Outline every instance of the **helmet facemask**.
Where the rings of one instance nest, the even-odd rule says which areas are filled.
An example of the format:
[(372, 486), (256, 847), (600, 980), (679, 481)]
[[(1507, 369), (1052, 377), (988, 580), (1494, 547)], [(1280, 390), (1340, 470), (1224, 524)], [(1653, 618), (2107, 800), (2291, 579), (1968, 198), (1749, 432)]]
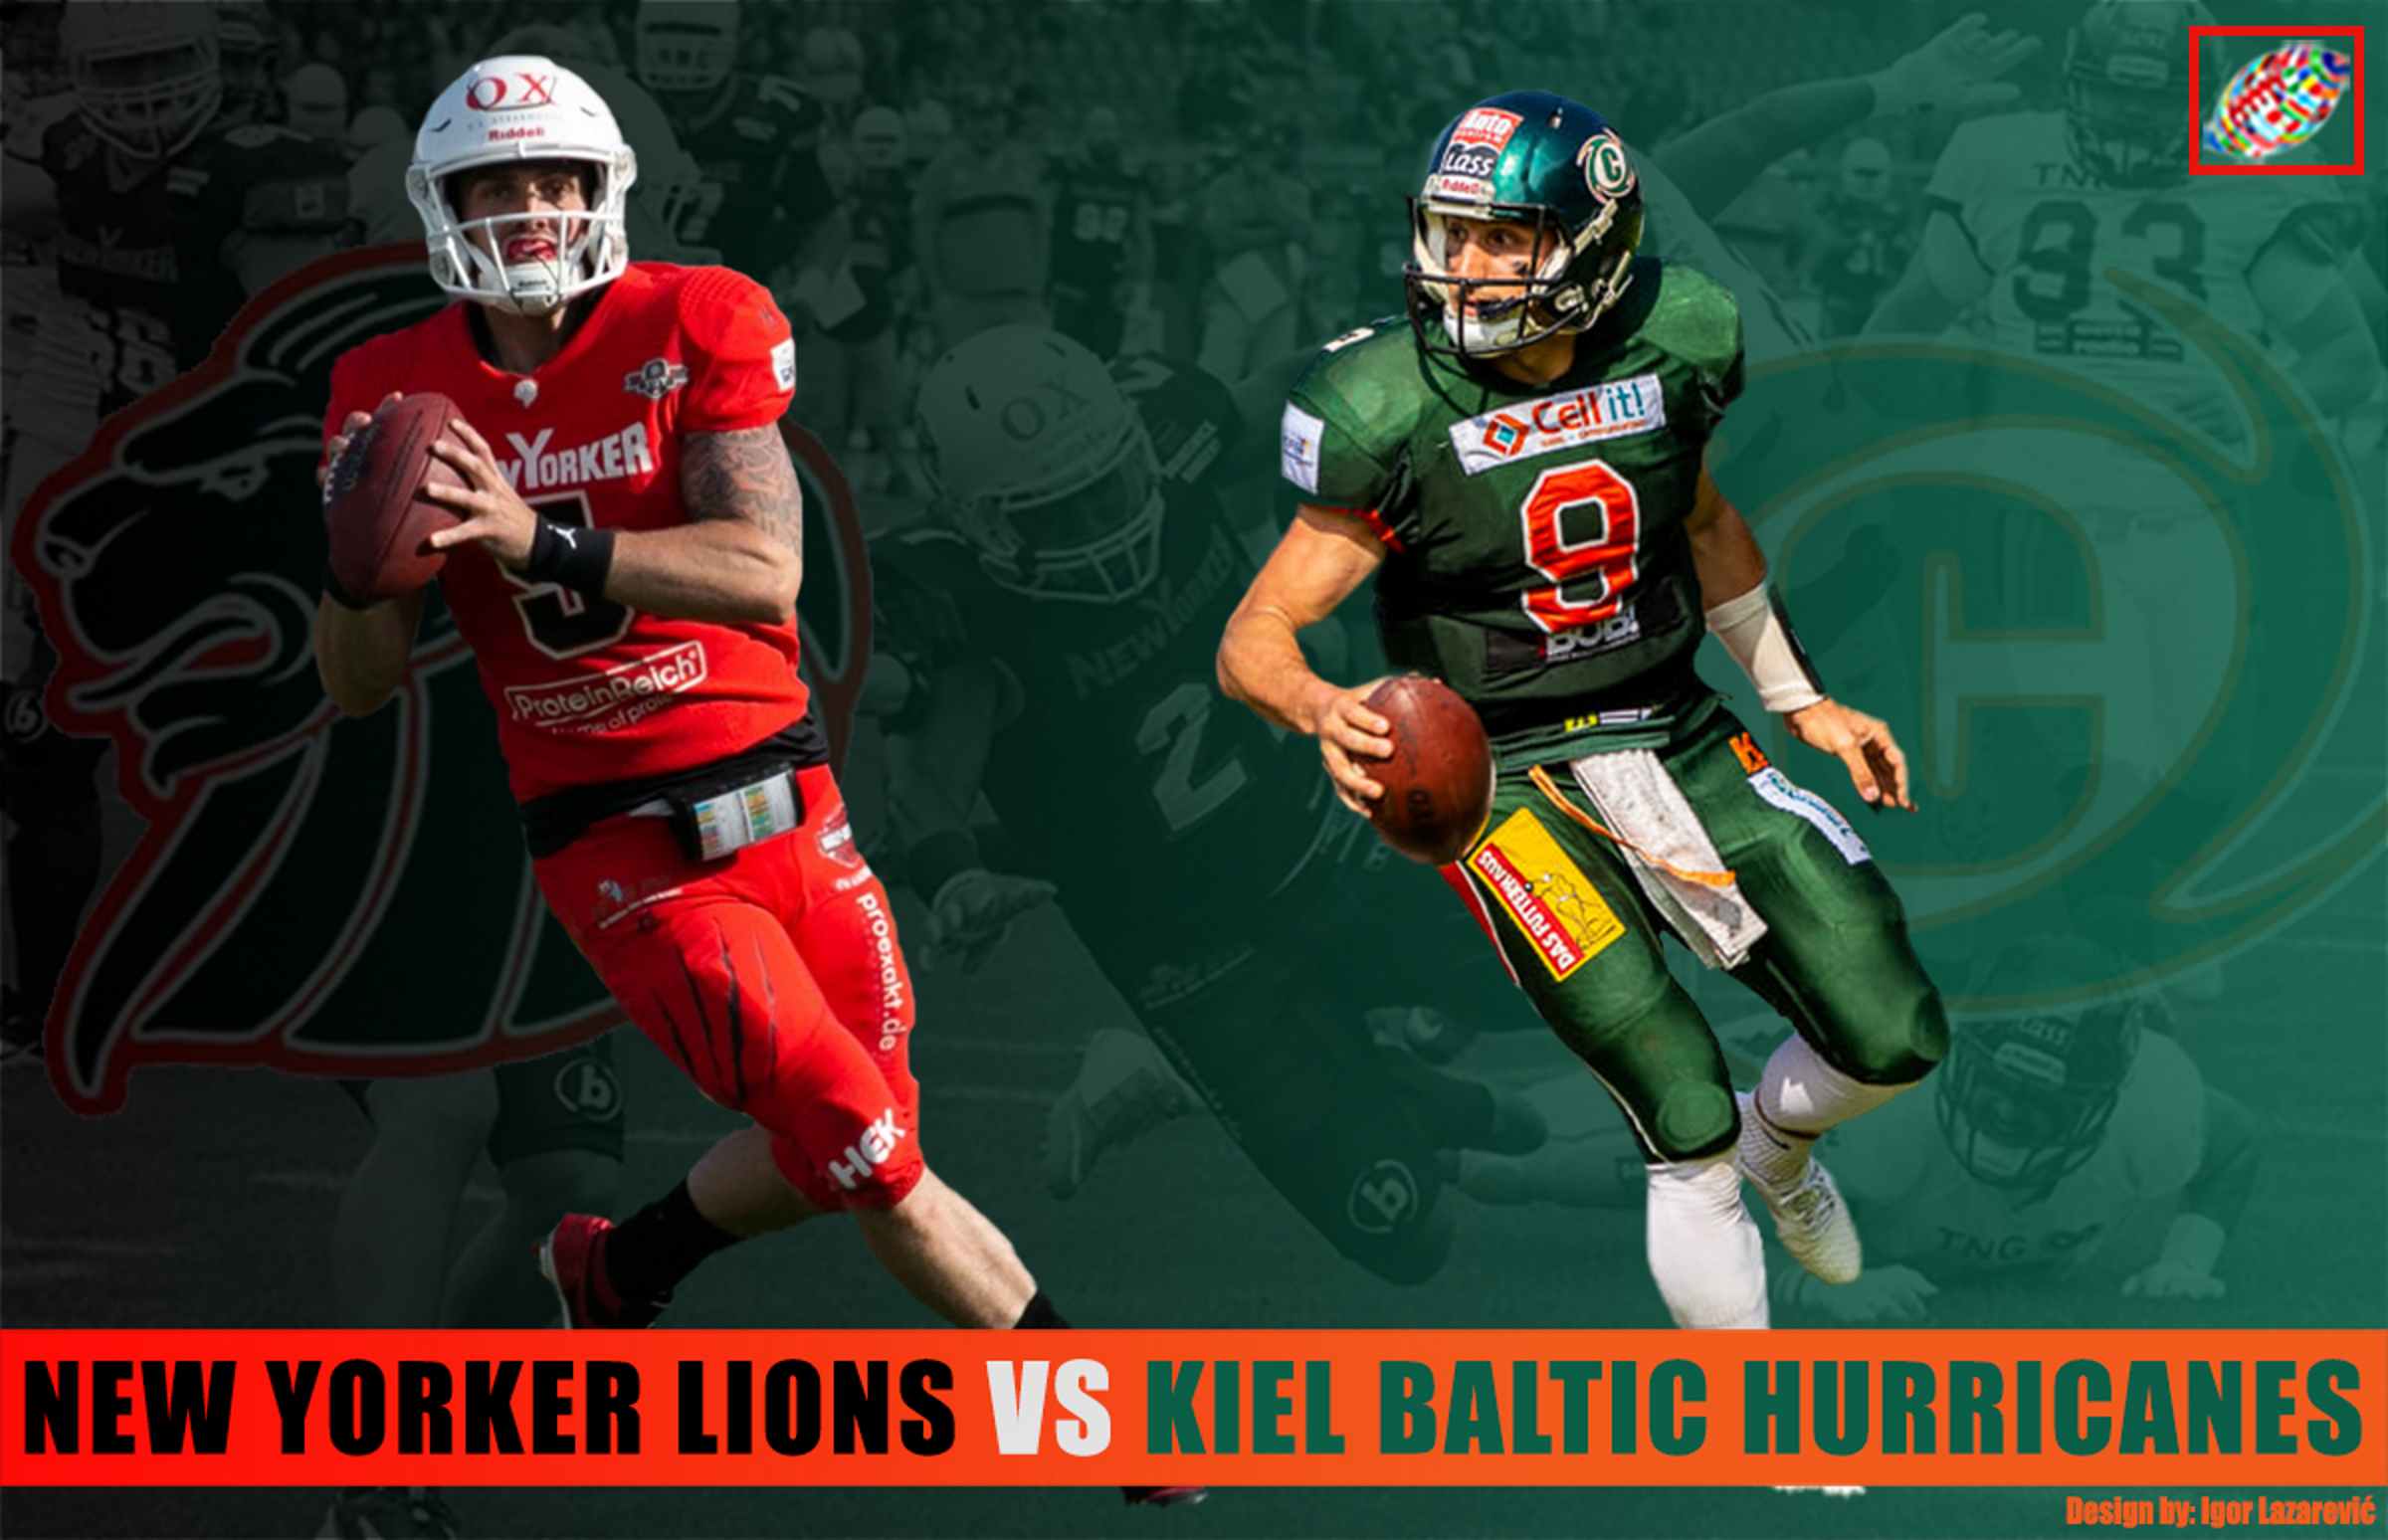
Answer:
[[(588, 188), (585, 209), (524, 211), (467, 220), (458, 216), (451, 191), (474, 173), (469, 169), (442, 179), (438, 188), (417, 189), (417, 172), (410, 170), (407, 190), (419, 209), (434, 205), (444, 227), (430, 245), (434, 278), (444, 290), (524, 315), (544, 315), (618, 277), (628, 262), (623, 208), (626, 192), (603, 164), (574, 161), (582, 170)], [(548, 226), (550, 253), (506, 262), (504, 253), (513, 233), (535, 224)]]
[[(2192, 29), (2215, 20), (2200, 4), (2160, 3), (2156, 0), (2099, 0), (2068, 32), (2063, 73), (2064, 123), (2069, 151), (2081, 169), (2101, 186), (2146, 190), (2174, 185), (2186, 179), (2191, 120), (2197, 104), (2187, 99), (2183, 54), (2191, 47)], [(2221, 59), (2210, 37), (2202, 44), (2206, 71), (2215, 74)]]
[(2076, 161), (2103, 186), (2127, 189), (2153, 189), (2172, 185), (2186, 178), (2189, 124), (2177, 85), (2165, 90), (2161, 80), (2144, 86), (2126, 83), (2133, 66), (2153, 63), (2119, 55), (2098, 66), (2087, 64), (2068, 70), (2065, 83), (2065, 126), (2069, 146)]
[[(130, 155), (148, 160), (173, 155), (189, 145), (216, 114), (223, 100), (221, 50), (212, 14), (192, 6), (205, 17), (206, 25), (178, 24), (183, 7), (160, 7), (140, 19), (147, 24), (69, 39), (66, 50), (81, 115), (101, 139)], [(140, 13), (110, 11), (111, 16)]]
[(2135, 1007), (2111, 1003), (2075, 1016), (2046, 1015), (1987, 1023), (1961, 1039), (1936, 1080), (1935, 1111), (1943, 1134), (1957, 1160), (1979, 1181), (2002, 1188), (2044, 1192), (2096, 1154), (2119, 1101), (2140, 1031)]
[[(1587, 330), (1623, 293), (1630, 282), (1631, 245), (1621, 246), (1589, 275), (1578, 269), (1609, 232), (1615, 204), (1571, 238), (1550, 210), (1534, 206), (1459, 204), (1412, 197), (1409, 201), (1414, 259), (1404, 270), (1413, 318), (1424, 336), (1430, 319), (1449, 345), (1437, 349), (1473, 358), (1514, 351), (1557, 333)], [(1449, 221), (1513, 223), (1532, 227), (1531, 251), (1544, 254), (1531, 273), (1471, 279), (1452, 272), (1448, 260)]]
[(958, 529), (980, 553), (982, 567), (996, 583), (1032, 597), (1115, 604), (1140, 594), (1158, 574), (1165, 505), (1155, 453), (1142, 423), (1131, 412), (1120, 419), (1120, 431), (1094, 475), (1068, 485), (1032, 484), (981, 493), (949, 504)]
[(651, 2), (641, 6), (635, 28), (635, 58), (638, 81), (652, 92), (674, 95), (707, 93), (719, 90), (733, 73), (738, 51), (738, 20), (735, 6), (669, 4)]

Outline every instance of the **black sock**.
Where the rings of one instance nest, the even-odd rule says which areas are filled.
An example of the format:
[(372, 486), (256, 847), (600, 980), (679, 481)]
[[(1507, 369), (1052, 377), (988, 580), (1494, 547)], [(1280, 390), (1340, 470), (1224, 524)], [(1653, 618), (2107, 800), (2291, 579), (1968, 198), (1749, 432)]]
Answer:
[(611, 1232), (602, 1253), (607, 1276), (625, 1301), (667, 1301), (674, 1286), (708, 1256), (740, 1240), (711, 1223), (696, 1207), (685, 1180), (661, 1199), (643, 1208)]
[(1071, 1324), (1061, 1316), (1047, 1295), (1041, 1289), (1033, 1294), (1013, 1328), (1017, 1330), (1040, 1329), (1067, 1329)]

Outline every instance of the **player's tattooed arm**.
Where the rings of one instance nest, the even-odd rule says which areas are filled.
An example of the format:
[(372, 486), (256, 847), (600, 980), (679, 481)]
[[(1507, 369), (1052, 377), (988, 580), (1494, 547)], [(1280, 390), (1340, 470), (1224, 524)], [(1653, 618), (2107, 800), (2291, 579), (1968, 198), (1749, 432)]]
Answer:
[(736, 520), (753, 526), (802, 560), (802, 494), (788, 452), (776, 428), (765, 427), (734, 432), (691, 435), (685, 448), (681, 481), (684, 499), (693, 521)]
[(691, 522), (680, 528), (644, 532), (622, 540), (606, 596), (664, 617), (738, 623), (779, 623), (792, 618), (802, 572), (802, 494), (787, 449), (775, 426), (720, 433), (692, 433), (683, 440), (679, 488)]

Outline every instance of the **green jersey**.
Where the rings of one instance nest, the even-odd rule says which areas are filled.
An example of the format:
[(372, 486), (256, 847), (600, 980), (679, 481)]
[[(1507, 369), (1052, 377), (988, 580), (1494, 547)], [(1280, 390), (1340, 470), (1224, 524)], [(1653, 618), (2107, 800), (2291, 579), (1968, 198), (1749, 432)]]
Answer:
[(1442, 677), (1475, 705), (1505, 759), (1520, 762), (1589, 752), (1582, 734), (1647, 739), (1713, 699), (1692, 669), (1704, 626), (1686, 522), (1692, 508), (1706, 442), (1742, 383), (1742, 334), (1731, 293), (1695, 271), (1644, 260), (1618, 306), (1578, 340), (1571, 369), (1538, 387), (1426, 351), (1403, 321), (1381, 322), (1330, 342), (1293, 390), (1284, 420), (1283, 469), (1311, 504), (1361, 515), (1388, 547), (1375, 592), (1378, 629), (1388, 662)]

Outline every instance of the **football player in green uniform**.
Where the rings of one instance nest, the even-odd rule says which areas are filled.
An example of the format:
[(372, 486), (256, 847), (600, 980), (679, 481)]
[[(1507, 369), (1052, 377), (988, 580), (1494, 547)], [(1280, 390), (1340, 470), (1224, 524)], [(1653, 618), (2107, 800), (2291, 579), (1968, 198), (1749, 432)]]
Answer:
[[(1760, 547), (1703, 469), (1705, 443), (1742, 383), (1740, 327), (1731, 294), (1694, 271), (1635, 259), (1643, 215), (1636, 167), (1614, 130), (1590, 108), (1545, 93), (1511, 93), (1469, 109), (1436, 141), (1413, 215), (1410, 326), (1376, 325), (1331, 341), (1294, 389), (1284, 417), (1283, 469), (1304, 493), (1297, 516), (1229, 623), (1218, 660), (1222, 686), (1273, 722), (1316, 736), (1338, 795), (1357, 811), (1383, 793), (1369, 766), (1392, 747), (1362, 685), (1330, 684), (1306, 665), (1296, 638), (1370, 577), (1387, 660), (1444, 678), (1475, 705), (1496, 747), (1498, 778), (1489, 823), (1447, 871), (1543, 1017), (1618, 1100), (1650, 1165), (1648, 1245), (1654, 1275), (1678, 1325), (1754, 1328), (1767, 1324), (1763, 1248), (1738, 1195), (1743, 1175), (1760, 1189), (1787, 1250), (1820, 1279), (1847, 1282), (1862, 1270), (1860, 1242), (1830, 1178), (1808, 1155), (1816, 1136), (1920, 1081), (1946, 1051), (1946, 1016), (1907, 942), (1902, 908), (1854, 830), (1823, 800), (1784, 779), (1692, 668), (1698, 640), (1713, 631), (1799, 740), (1839, 757), (1868, 805), (1911, 809), (1904, 758), (1885, 725), (1828, 697), (1770, 593)], [(1735, 1099), (1721, 1048), (1662, 957), (1669, 933), (1760, 994), (1797, 1028), (1766, 1065), (1754, 1095)]]

